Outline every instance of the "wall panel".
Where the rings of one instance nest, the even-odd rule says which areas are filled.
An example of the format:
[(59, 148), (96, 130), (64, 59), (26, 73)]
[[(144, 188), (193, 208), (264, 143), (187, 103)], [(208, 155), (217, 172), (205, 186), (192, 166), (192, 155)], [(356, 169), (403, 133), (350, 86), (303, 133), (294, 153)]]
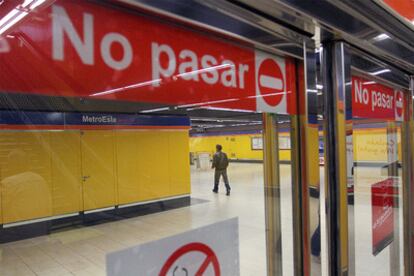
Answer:
[(142, 131), (137, 133), (139, 145), (138, 154), (140, 164), (139, 171), (139, 176), (142, 181), (140, 187), (140, 200), (149, 200), (164, 197), (170, 195), (169, 172), (170, 174), (168, 150), (169, 145), (168, 138), (169, 134), (168, 131)]
[(1, 149), (1, 179), (3, 223), (9, 223), (51, 216), (53, 214), (52, 209), (51, 159), (50, 137), (48, 132), (31, 132), (27, 131), (17, 132), (3, 132), (0, 139)]
[(125, 204), (140, 201), (140, 187), (142, 184), (142, 179), (139, 172), (140, 170), (140, 163), (146, 159), (141, 158), (139, 150), (139, 136), (137, 131), (124, 131), (120, 130), (116, 132), (116, 145), (117, 165), (118, 187), (118, 194), (119, 204)]
[(51, 161), (52, 171), (53, 199), (53, 214), (57, 215), (82, 211), (83, 209), (83, 205), (81, 180), (81, 156), (80, 135), (80, 131), (76, 130), (77, 131), (66, 131), (50, 132), (50, 143), (52, 162)]
[(191, 191), (190, 175), (189, 146), (189, 136), (188, 131), (170, 131), (169, 134), (169, 153), (170, 183), (170, 187), (171, 195), (176, 195), (189, 194)]

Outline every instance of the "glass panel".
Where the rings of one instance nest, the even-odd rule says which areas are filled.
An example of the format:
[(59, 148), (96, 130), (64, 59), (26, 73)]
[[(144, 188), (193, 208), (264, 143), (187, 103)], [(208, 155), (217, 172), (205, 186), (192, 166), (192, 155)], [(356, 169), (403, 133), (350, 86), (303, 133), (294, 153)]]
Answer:
[[(402, 107), (399, 103), (399, 91), (373, 80), (363, 79), (353, 76), (353, 130), (352, 134), (354, 169), (354, 185), (348, 186), (349, 220), (354, 222), (354, 226), (350, 233), (350, 252), (353, 256), (355, 272), (356, 275), (402, 275), (404, 271), (403, 256), (403, 223), (402, 219), (403, 211), (402, 188), (401, 127)], [(358, 96), (370, 97), (365, 103), (366, 108), (362, 107), (365, 99)]]
[(283, 182), (277, 201), (282, 197), (282, 207), (278, 206), (276, 217), (282, 216), (283, 229), (278, 225), (277, 243), (283, 246), (283, 251), (270, 247), (274, 254), (282, 254), (284, 276), (293, 272), (292, 181), (290, 116), (296, 113), (295, 60), (259, 50), (249, 44), (240, 45), (233, 40), (142, 9), (81, 0), (37, 1), (6, 1), (0, 11), (0, 162), (0, 255), (0, 275), (44, 274), (127, 275), (128, 268), (151, 266), (147, 271), (133, 271), (141, 275), (176, 273), (195, 275), (195, 262), (200, 261), (199, 269), (211, 272), (217, 268), (215, 264), (204, 266), (200, 255), (196, 255), (190, 264), (174, 262), (175, 254), (181, 247), (146, 250), (131, 263), (123, 262), (107, 266), (115, 252), (135, 246), (152, 246), (146, 243), (173, 236), (171, 241), (185, 248), (194, 243), (175, 236), (189, 231), (237, 217), (238, 223), (235, 228), (211, 232), (198, 238), (221, 258), (221, 275), (266, 275), (266, 235), (263, 161), (264, 149), (262, 113), (270, 112), (283, 114), (280, 135), (275, 134), (272, 145), (280, 144), (280, 151), (274, 147), (271, 157), (281, 159), (272, 166), (283, 173), (272, 179)]
[(292, 144), (294, 143), (292, 135), (291, 120), (288, 116), (277, 116), (278, 124), (279, 169), (280, 173), (280, 197), (281, 229), (282, 251), (282, 259), (283, 275), (294, 275), (294, 265), (293, 224), (293, 190), (294, 180), (292, 176), (293, 169), (292, 166)]

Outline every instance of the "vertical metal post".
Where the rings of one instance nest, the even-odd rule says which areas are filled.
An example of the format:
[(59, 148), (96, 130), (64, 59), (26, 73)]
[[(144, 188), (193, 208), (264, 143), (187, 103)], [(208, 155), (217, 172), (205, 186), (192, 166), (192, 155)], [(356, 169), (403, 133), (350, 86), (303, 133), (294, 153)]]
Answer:
[[(387, 151), (388, 173), (388, 177), (392, 179), (393, 186), (395, 191), (398, 191), (398, 199), (394, 200), (393, 209), (394, 214), (393, 237), (393, 242), (389, 245), (390, 251), (390, 275), (400, 275), (401, 268), (400, 259), (400, 239), (403, 237), (400, 237), (400, 229), (401, 225), (400, 220), (400, 209), (403, 205), (401, 200), (399, 196), (401, 192), (399, 186), (400, 185), (404, 185), (404, 179), (401, 181), (399, 181), (398, 176), (398, 161), (403, 161), (398, 159), (398, 149), (397, 126), (396, 122), (392, 121), (387, 123)], [(402, 126), (400, 131), (404, 132), (404, 126)], [(401, 140), (402, 144), (403, 144), (409, 141)], [(405, 162), (402, 162), (403, 170), (404, 171)]]
[[(308, 49), (306, 44), (304, 44), (304, 61), (297, 66), (298, 85), (298, 116), (292, 116), (292, 147), (293, 195), (293, 215), (294, 245), (295, 275), (302, 275), (309, 276), (313, 270), (319, 276), (318, 269), (311, 269), (311, 243), (310, 243), (312, 232), (310, 232), (310, 219), (317, 225), (319, 222), (319, 215), (318, 208), (310, 208), (310, 189), (319, 189), (319, 149), (316, 145), (319, 143), (317, 115), (318, 110), (317, 101), (316, 76), (316, 54), (313, 45)], [(315, 199), (318, 203), (313, 205), (319, 206), (319, 200)]]
[(330, 41), (323, 44), (323, 65), (324, 96), (325, 118), (325, 137), (326, 189), (327, 217), (328, 249), (328, 270), (330, 275), (348, 275), (348, 214), (347, 191), (347, 166), (346, 143), (346, 122), (347, 104), (350, 105), (347, 95), (350, 95), (350, 60), (347, 48), (344, 42)]
[(304, 254), (306, 240), (306, 236), (303, 236), (308, 224), (303, 222), (303, 215), (307, 216), (303, 208), (307, 209), (307, 202), (303, 202), (302, 197), (303, 193), (300, 173), (302, 172), (301, 156), (302, 156), (300, 139), (301, 133), (299, 119), (299, 115), (292, 115), (290, 134), (292, 139), (291, 159), (292, 163), (292, 207), (293, 241), (293, 251), (294, 271), (294, 275), (298, 276), (303, 275), (308, 275), (307, 270), (304, 266), (304, 262), (307, 258), (306, 254)]
[(409, 276), (414, 274), (413, 253), (413, 237), (414, 231), (413, 218), (414, 198), (413, 194), (414, 188), (414, 131), (414, 106), (413, 102), (414, 92), (414, 76), (411, 76), (410, 83), (410, 91), (406, 95), (404, 103), (405, 103), (405, 108), (404, 121), (402, 127), (402, 133), (401, 137), (402, 147), (402, 163), (403, 185), (402, 183), (403, 203), (399, 205), (403, 207), (403, 232), (404, 238), (404, 275)]
[(264, 174), (265, 210), (266, 232), (267, 264), (267, 275), (272, 276), (282, 275), (282, 269), (281, 224), (281, 220), (280, 213), (281, 209), (280, 202), (280, 185), (278, 151), (277, 120), (274, 115), (264, 113), (263, 116), (264, 161)]

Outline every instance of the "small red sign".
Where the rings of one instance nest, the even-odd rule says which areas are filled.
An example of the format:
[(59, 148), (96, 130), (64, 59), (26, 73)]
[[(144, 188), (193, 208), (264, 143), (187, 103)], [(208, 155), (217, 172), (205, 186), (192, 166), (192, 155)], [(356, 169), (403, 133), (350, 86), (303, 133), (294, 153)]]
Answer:
[(402, 121), (404, 120), (404, 116), (403, 112), (404, 108), (404, 96), (402, 91), (396, 90), (395, 93), (395, 119), (398, 121)]
[(258, 89), (264, 100), (267, 104), (273, 106), (277, 106), (281, 102), (284, 95), (286, 94), (285, 89), (283, 72), (277, 63), (272, 59), (265, 59), (260, 65), (258, 73)]
[(403, 92), (367, 79), (360, 77), (352, 76), (352, 113), (354, 118), (363, 118), (382, 119), (392, 121), (400, 121), (404, 119), (403, 112), (404, 114), (404, 103)]
[(390, 178), (372, 185), (371, 189), (372, 209), (372, 235), (373, 255), (376, 255), (380, 252), (393, 241), (394, 232), (394, 213), (393, 209), (394, 183), (394, 179)]
[(183, 246), (174, 252), (167, 260), (163, 266), (159, 274), (160, 276), (173, 275), (179, 270), (183, 270), (188, 276), (188, 270), (184, 267), (178, 267), (178, 265), (174, 266), (180, 258), (188, 254), (197, 254), (202, 253), (205, 257), (204, 261), (200, 265), (197, 271), (194, 275), (197, 276), (202, 276), (211, 265), (215, 276), (220, 276), (220, 265), (218, 259), (216, 255), (212, 249), (206, 245), (202, 243), (190, 243)]

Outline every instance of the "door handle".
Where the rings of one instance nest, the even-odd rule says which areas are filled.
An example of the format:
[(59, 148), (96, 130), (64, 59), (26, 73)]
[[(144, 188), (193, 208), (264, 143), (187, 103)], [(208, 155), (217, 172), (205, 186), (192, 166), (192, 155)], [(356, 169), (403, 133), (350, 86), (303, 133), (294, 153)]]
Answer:
[(89, 177), (90, 179), (90, 176), (89, 176), (83, 176), (82, 179), (84, 183)]

